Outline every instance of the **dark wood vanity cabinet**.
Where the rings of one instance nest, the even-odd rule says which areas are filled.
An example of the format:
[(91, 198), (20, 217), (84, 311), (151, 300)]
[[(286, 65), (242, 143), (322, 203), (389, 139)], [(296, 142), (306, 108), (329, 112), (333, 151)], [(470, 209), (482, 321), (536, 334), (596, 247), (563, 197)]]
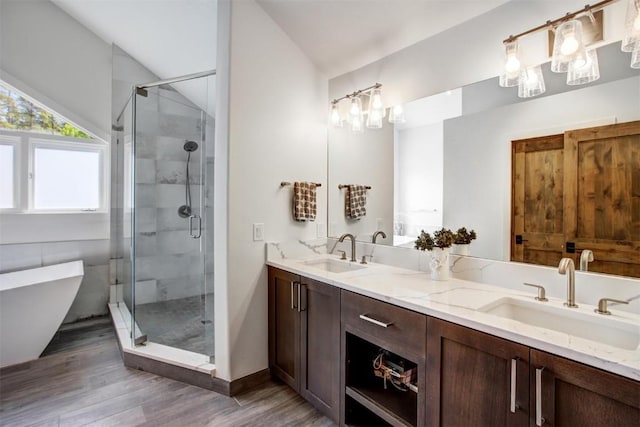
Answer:
[(566, 359), (536, 350), (531, 348), (531, 426), (636, 426), (640, 425), (640, 386), (638, 382)]
[(527, 426), (529, 422), (529, 348), (525, 346), (434, 318), (430, 316), (427, 321), (427, 426), (469, 426), (473, 425), (498, 426)]
[[(269, 266), (269, 365), (273, 376), (281, 379), (322, 412), (341, 425), (446, 426), (640, 426), (640, 382), (636, 381), (484, 333), (274, 268)], [(389, 364), (401, 367), (397, 372), (414, 370), (410, 386), (397, 388), (374, 373), (374, 361), (382, 351)]]
[(282, 380), (295, 390), (322, 412), (337, 422), (339, 413), (340, 345), (340, 290), (332, 286), (271, 267), (269, 267), (269, 365), (272, 375)]
[[(374, 425), (419, 426), (425, 425), (425, 367), (427, 318), (425, 315), (344, 290), (341, 293), (341, 322), (342, 354), (344, 370), (341, 388), (344, 394), (344, 398), (341, 410), (341, 425)], [(382, 353), (387, 367), (393, 366), (395, 373), (414, 372), (413, 376), (406, 375), (411, 386), (400, 384), (396, 381), (397, 386), (374, 373), (374, 361)]]

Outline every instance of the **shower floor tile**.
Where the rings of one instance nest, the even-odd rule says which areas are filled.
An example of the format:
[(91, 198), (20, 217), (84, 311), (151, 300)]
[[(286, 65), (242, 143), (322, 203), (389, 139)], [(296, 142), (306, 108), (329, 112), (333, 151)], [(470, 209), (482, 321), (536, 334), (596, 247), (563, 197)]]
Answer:
[(136, 305), (135, 310), (136, 322), (142, 333), (147, 335), (148, 341), (207, 355), (214, 355), (213, 293), (207, 295)]

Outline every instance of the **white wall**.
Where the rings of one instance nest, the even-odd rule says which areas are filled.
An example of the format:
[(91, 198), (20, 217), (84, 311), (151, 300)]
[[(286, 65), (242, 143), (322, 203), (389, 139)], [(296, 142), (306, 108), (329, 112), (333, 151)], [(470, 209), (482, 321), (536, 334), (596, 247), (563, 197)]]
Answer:
[(534, 98), (526, 102), (506, 106), (445, 121), (444, 133), (444, 225), (451, 228), (465, 226), (476, 231), (479, 238), (471, 245), (472, 255), (497, 260), (508, 260), (510, 243), (511, 145), (512, 140), (559, 133), (569, 130), (640, 119), (640, 76), (542, 98)]
[(417, 236), (423, 228), (426, 232), (431, 232), (442, 226), (443, 213), (443, 121), (424, 126), (396, 131), (395, 142), (396, 150), (395, 163), (396, 187), (394, 195), (396, 199), (394, 210), (396, 222), (404, 224), (404, 236)]
[[(311, 62), (261, 8), (254, 0), (231, 3), (231, 19), (228, 193), (228, 279), (226, 301), (226, 319), (219, 319), (216, 306), (216, 322), (226, 321), (228, 329), (229, 372), (224, 372), (225, 362), (221, 356), (218, 337), (216, 341), (216, 364), (220, 363), (222, 370), (216, 373), (224, 379), (236, 379), (268, 367), (267, 300), (267, 274), (264, 242), (252, 241), (252, 223), (265, 223), (265, 240), (309, 239), (316, 236), (316, 223), (326, 224), (326, 163), (327, 83)], [(294, 222), (291, 213), (291, 187), (279, 188), (282, 181), (315, 181), (324, 184), (319, 190), (317, 222)], [(226, 296), (216, 293), (216, 301)]]
[(106, 141), (110, 141), (111, 59), (111, 47), (48, 0), (21, 1), (17, 0), (0, 0), (0, 78), (23, 92), (39, 101), (74, 123)]
[[(347, 124), (342, 128), (329, 127), (329, 164), (331, 168), (328, 179), (328, 203), (332, 208), (329, 217), (329, 236), (338, 237), (344, 233), (354, 234), (359, 241), (370, 241), (375, 230), (383, 230), (387, 236), (386, 240), (378, 237), (378, 243), (391, 243), (393, 232), (393, 205), (387, 202), (393, 198), (394, 177), (393, 172), (393, 126), (384, 120), (382, 129), (366, 129), (361, 133), (352, 133)], [(338, 189), (339, 184), (358, 184), (372, 186), (367, 192), (366, 215), (356, 220), (348, 219), (345, 214), (345, 197), (347, 189)]]

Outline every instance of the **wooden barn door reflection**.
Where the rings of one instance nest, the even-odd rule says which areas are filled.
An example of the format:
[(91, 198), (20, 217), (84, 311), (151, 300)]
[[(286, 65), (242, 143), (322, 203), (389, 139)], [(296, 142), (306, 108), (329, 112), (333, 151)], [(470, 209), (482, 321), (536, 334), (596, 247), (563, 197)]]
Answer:
[(588, 265), (590, 271), (636, 277), (640, 277), (640, 121), (569, 131), (564, 134), (512, 141), (512, 212), (511, 261), (556, 266), (562, 257), (572, 257), (578, 266), (582, 250), (588, 249), (594, 252), (594, 261)]

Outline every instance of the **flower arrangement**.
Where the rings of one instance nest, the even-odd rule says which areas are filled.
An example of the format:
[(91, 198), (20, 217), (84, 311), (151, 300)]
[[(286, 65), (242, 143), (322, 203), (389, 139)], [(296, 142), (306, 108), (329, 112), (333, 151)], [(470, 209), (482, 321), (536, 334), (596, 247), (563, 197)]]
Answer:
[(427, 250), (431, 252), (434, 248), (438, 248), (442, 249), (451, 247), (455, 239), (455, 235), (450, 229), (442, 228), (434, 232), (433, 237), (428, 233), (426, 233), (423, 229), (415, 242), (415, 248), (423, 251)]
[(462, 227), (457, 230), (454, 236), (454, 244), (470, 244), (473, 239), (474, 241), (477, 237), (475, 230), (467, 231), (466, 227)]

